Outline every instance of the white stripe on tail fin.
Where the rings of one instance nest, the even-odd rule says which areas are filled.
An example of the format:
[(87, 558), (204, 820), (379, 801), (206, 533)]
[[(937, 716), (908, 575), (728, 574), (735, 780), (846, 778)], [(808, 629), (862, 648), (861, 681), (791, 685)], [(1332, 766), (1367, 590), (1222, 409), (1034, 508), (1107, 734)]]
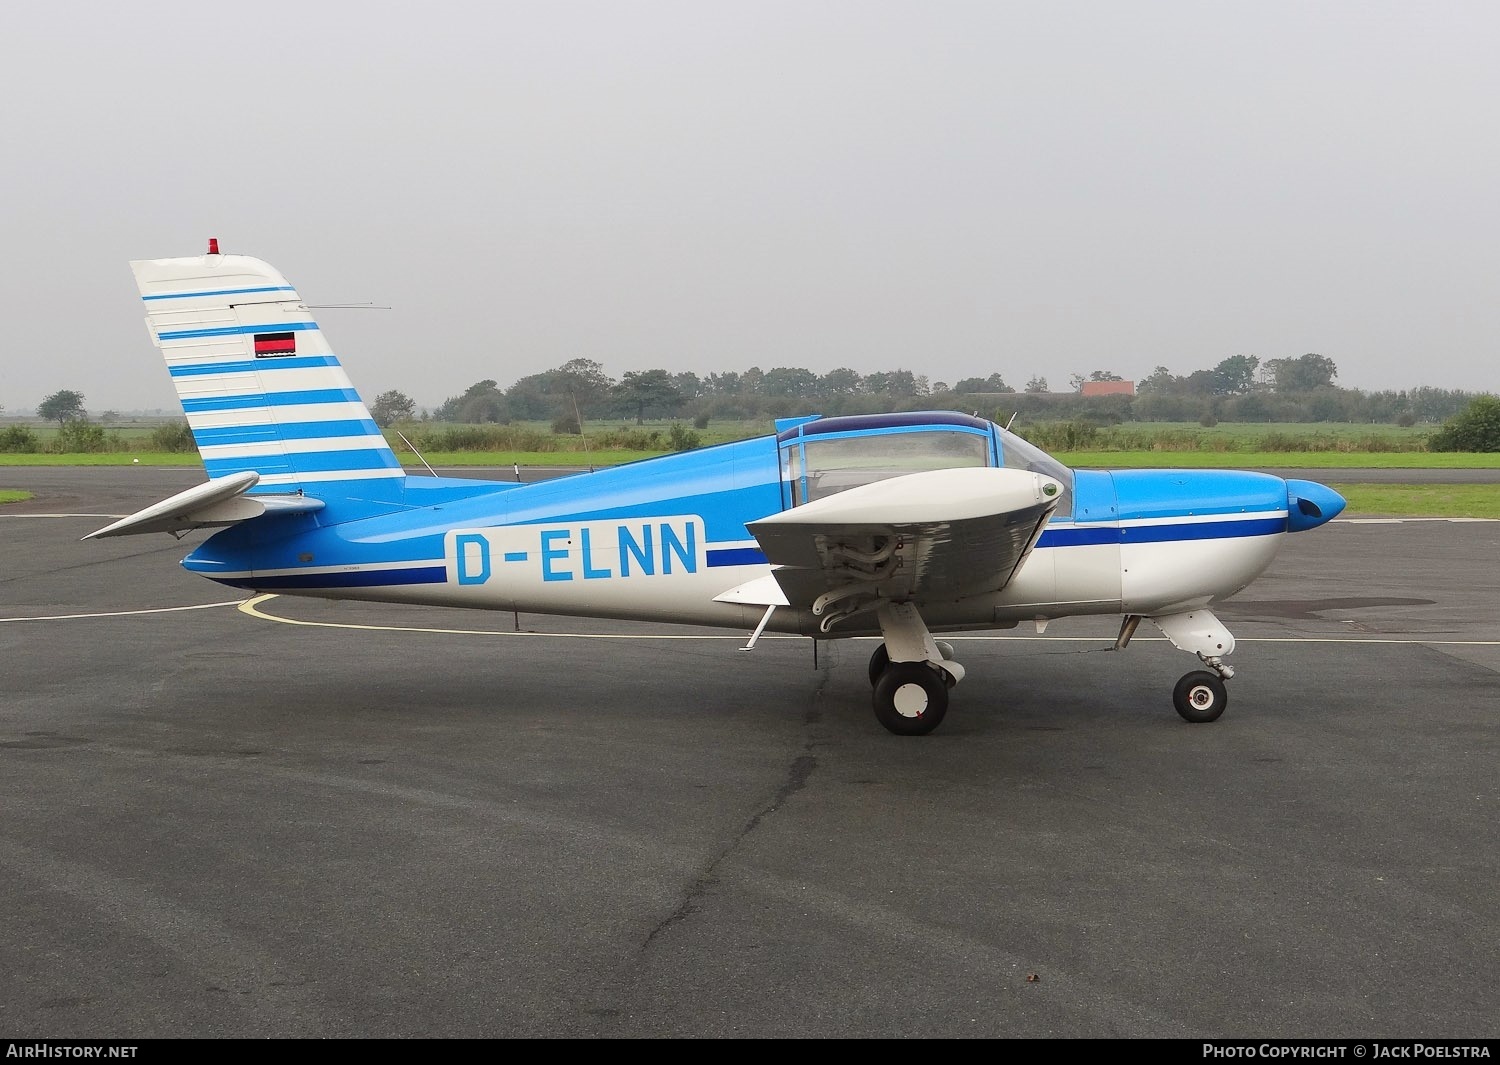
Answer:
[(210, 479), (252, 470), (260, 475), (254, 493), (304, 492), (309, 495), (397, 501), (402, 494), (403, 470), (298, 294), (274, 267), (253, 257), (212, 253), (197, 257), (138, 261), (130, 263), (145, 306), (152, 340), (161, 348)]

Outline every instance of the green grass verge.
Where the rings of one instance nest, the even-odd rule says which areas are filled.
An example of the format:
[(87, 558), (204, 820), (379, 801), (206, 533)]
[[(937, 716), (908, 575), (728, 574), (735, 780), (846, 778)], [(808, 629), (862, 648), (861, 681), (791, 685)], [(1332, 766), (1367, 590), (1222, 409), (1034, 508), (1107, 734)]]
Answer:
[(0, 453), (0, 466), (129, 466), (136, 463), (146, 466), (201, 466), (201, 460), (195, 452), (100, 452), (102, 453), (57, 454)]
[(1362, 468), (1401, 469), (1500, 468), (1500, 453), (1354, 452), (1323, 451), (1309, 452), (1259, 452), (1079, 451), (1055, 453), (1055, 457), (1069, 466), (1089, 468), (1193, 468), (1216, 469), (1303, 468)]
[(1345, 516), (1396, 516), (1500, 518), (1500, 486), (1486, 485), (1397, 485), (1387, 484), (1337, 483), (1329, 486), (1344, 496), (1348, 504)]
[[(1330, 486), (1350, 502), (1345, 516), (1445, 517), (1493, 517), (1500, 520), (1500, 488), (1491, 484), (1387, 484), (1335, 483)], [(483, 465), (547, 465), (547, 462), (531, 462), (543, 456), (527, 455), (512, 456), (497, 454), (484, 457)], [(30, 492), (16, 489), (0, 489), (0, 504), (33, 498)], [(589, 465), (585, 460), (566, 454), (544, 456), (564, 465)], [(435, 456), (434, 465), (461, 465), (447, 460), (453, 456)], [(178, 461), (173, 465), (181, 465), (181, 456), (171, 456)], [(48, 456), (58, 460), (67, 456)]]
[(1341, 438), (1382, 437), (1394, 440), (1416, 440), (1431, 434), (1438, 426), (1434, 423), (1405, 427), (1384, 423), (1302, 422), (1222, 422), (1209, 428), (1192, 422), (1130, 421), (1106, 428), (1152, 433), (1189, 432), (1202, 437), (1247, 440), (1273, 435), (1308, 435), (1333, 436)]
[[(424, 452), (423, 456), (432, 467), (542, 466), (609, 466), (658, 456), (664, 453), (653, 451), (602, 450), (593, 452), (573, 451), (539, 452), (478, 451)], [(397, 457), (409, 471), (424, 472), (421, 461), (409, 451), (397, 450)]]
[[(436, 466), (608, 466), (658, 456), (664, 452), (623, 450), (598, 450), (590, 452), (579, 451), (533, 452), (442, 452), (424, 453), (430, 465)], [(129, 466), (133, 465), (187, 467), (202, 466), (197, 453), (149, 452), (105, 452), (78, 454), (24, 454), (0, 453), (0, 466)], [(423, 472), (422, 464), (411, 452), (397, 451), (398, 457), (409, 470)]]
[[(1276, 468), (1482, 469), (1500, 468), (1500, 453), (1346, 452), (1256, 452), (1083, 451), (1054, 453), (1059, 460), (1070, 466), (1088, 468), (1195, 468), (1245, 469)], [(518, 452), (436, 452), (425, 455), (433, 466), (590, 466), (606, 466), (658, 456), (662, 451), (598, 450), (594, 451)], [(128, 466), (136, 463), (148, 466), (200, 466), (197, 454), (164, 452), (109, 452), (89, 454), (34, 454), (0, 453), (0, 466)], [(403, 450), (397, 453), (406, 466), (421, 471), (421, 463), (409, 452)]]

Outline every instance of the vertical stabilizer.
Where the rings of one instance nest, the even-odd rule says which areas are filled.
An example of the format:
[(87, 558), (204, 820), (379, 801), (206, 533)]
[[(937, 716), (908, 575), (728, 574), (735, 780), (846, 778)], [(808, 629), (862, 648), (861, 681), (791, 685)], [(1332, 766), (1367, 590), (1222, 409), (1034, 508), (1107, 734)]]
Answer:
[(253, 257), (217, 254), (213, 244), (210, 255), (131, 262), (153, 341), (160, 347), (210, 479), (253, 470), (260, 478), (252, 493), (302, 492), (317, 497), (397, 501), (402, 493), (404, 472), (299, 295), (274, 267)]

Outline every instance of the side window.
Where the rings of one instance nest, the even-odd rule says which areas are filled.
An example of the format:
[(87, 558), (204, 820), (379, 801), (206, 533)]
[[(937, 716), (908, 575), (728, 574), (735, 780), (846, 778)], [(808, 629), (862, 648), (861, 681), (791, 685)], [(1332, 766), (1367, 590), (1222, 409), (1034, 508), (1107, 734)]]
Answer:
[(808, 502), (873, 482), (907, 474), (958, 467), (981, 467), (990, 465), (988, 435), (946, 430), (891, 433), (858, 433), (847, 436), (806, 439), (783, 449), (783, 479), (790, 489), (792, 505)]
[(783, 507), (797, 506), (806, 501), (806, 481), (802, 458), (802, 447), (799, 443), (781, 448), (781, 469), (783, 489)]

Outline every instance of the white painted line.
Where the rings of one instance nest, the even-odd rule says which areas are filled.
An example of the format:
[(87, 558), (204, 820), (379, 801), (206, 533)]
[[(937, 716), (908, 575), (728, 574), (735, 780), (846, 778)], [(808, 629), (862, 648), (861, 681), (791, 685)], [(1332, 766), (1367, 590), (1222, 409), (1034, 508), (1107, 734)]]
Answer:
[(1369, 518), (1355, 518), (1333, 519), (1332, 523), (1347, 524), (1375, 525), (1382, 524), (1397, 524), (1425, 522), (1466, 523), (1486, 523), (1500, 521), (1500, 519), (1472, 517), (1373, 517)]
[[(437, 628), (391, 625), (378, 625), (300, 620), (268, 614), (259, 609), (259, 605), (278, 596), (274, 594), (264, 594), (239, 604), (240, 612), (259, 619), (288, 625), (369, 631), (407, 632), (414, 633), (501, 637), (578, 639), (686, 641), (728, 641), (743, 642), (744, 636), (736, 634), (623, 634), (544, 632)], [(807, 639), (802, 636), (788, 634), (764, 635), (761, 640), (780, 639)]]
[[(353, 630), (518, 638), (541, 638), (642, 641), (742, 641), (742, 635), (698, 634), (630, 634), (458, 629), (313, 621), (282, 617), (264, 612), (260, 607), (278, 595), (264, 594), (239, 604), (240, 612), (259, 619), (288, 625)], [(1396, 644), (1430, 646), (1500, 646), (1500, 641), (1460, 641), (1420, 639), (1368, 638), (1287, 637), (1283, 638), (1236, 638), (1239, 644), (1260, 643)], [(1115, 637), (1062, 637), (999, 635), (960, 635), (941, 633), (941, 639), (956, 642), (1032, 642), (1055, 644), (1062, 643), (1112, 645)], [(807, 636), (791, 634), (766, 634), (760, 640), (805, 640)], [(1132, 642), (1168, 642), (1162, 637), (1136, 637)], [(872, 641), (879, 640), (878, 636), (841, 638)]]
[[(1330, 523), (1338, 524), (1398, 524), (1420, 522), (1474, 523), (1487, 523), (1500, 522), (1500, 519), (1475, 517), (1364, 517), (1362, 518), (1335, 518)], [(0, 517), (17, 518), (122, 518), (128, 516), (124, 514), (82, 513), (8, 513), (0, 512)], [(1178, 519), (1160, 519), (1157, 523), (1170, 523)], [(744, 541), (753, 545), (755, 541)]]
[(0, 623), (15, 622), (53, 621), (132, 616), (209, 609), (232, 606), (239, 606), (245, 601), (236, 599), (232, 601), (167, 608), (152, 608), (135, 610), (29, 617), (16, 617), (0, 618)]

